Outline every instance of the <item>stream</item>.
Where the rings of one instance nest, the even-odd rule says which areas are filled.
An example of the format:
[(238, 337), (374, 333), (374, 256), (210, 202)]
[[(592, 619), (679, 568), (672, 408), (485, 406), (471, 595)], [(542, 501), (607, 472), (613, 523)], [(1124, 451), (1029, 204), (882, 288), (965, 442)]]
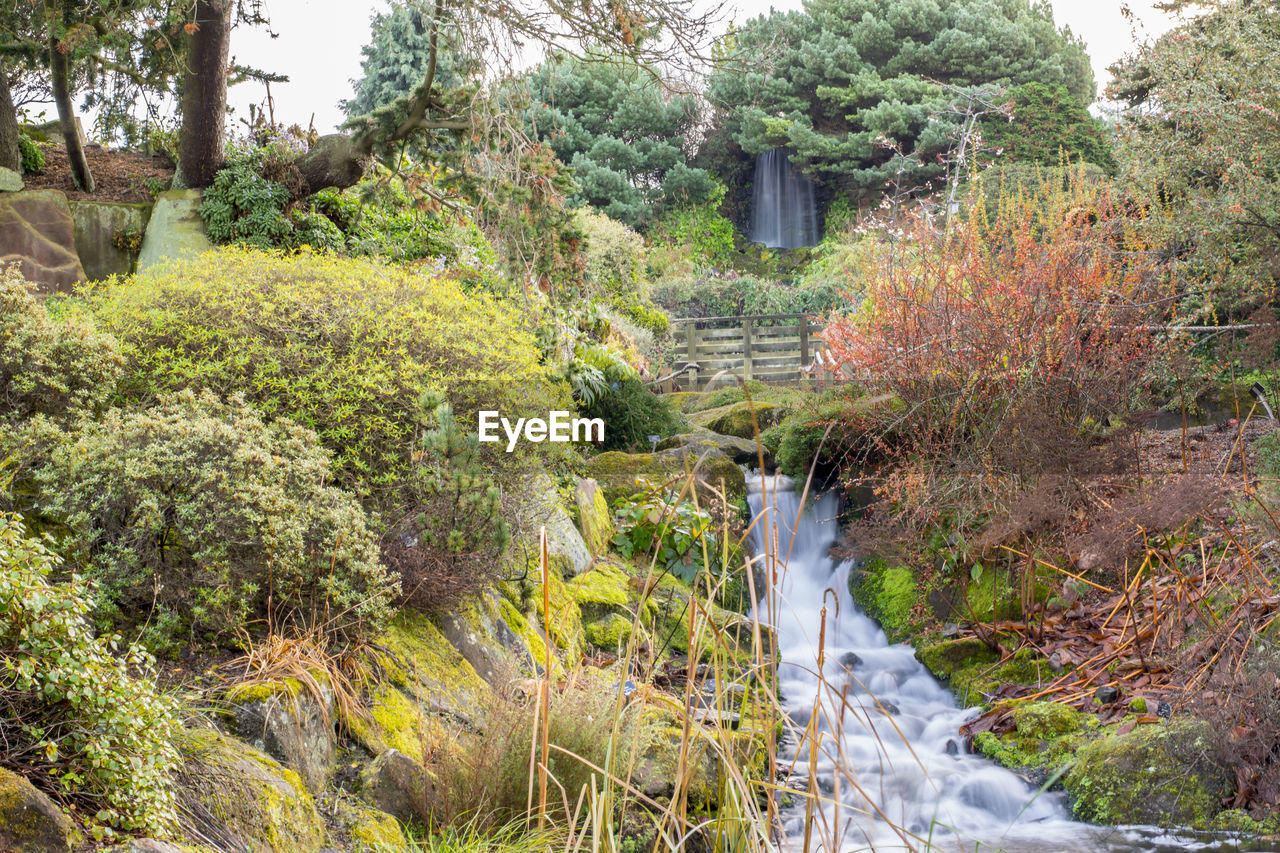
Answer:
[[(787, 797), (782, 806), (786, 851), (804, 851), (807, 826), (810, 851), (1005, 851), (1021, 853), (1036, 851), (1280, 851), (1280, 847), (1228, 836), (1167, 831), (1149, 827), (1100, 827), (1072, 821), (1062, 792), (1043, 793), (1020, 776), (969, 750), (957, 730), (980, 709), (959, 707), (952, 693), (932, 676), (906, 644), (890, 645), (879, 626), (855, 607), (847, 588), (852, 562), (838, 563), (829, 554), (839, 536), (837, 495), (812, 496), (801, 515), (800, 498), (787, 478), (753, 476), (748, 478), (750, 507), (758, 520), (751, 533), (754, 554), (766, 554), (766, 531), (778, 554), (772, 618), (762, 619), (774, 626), (779, 645), (778, 686), (790, 723), (779, 748), (779, 767), (794, 767), (788, 785), (805, 791), (812, 773), (824, 804), (806, 815), (806, 796)], [(822, 679), (817, 666), (823, 605), (827, 608)], [(817, 751), (808, 732), (819, 732)], [(765, 511), (765, 491), (772, 507)]]

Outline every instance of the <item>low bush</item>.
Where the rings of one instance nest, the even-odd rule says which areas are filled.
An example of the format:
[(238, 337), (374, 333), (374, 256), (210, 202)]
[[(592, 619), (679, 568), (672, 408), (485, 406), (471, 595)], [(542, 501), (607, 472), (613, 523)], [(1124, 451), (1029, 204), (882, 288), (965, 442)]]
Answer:
[(676, 495), (654, 490), (647, 491), (615, 502), (617, 532), (612, 542), (619, 553), (626, 558), (636, 557), (646, 563), (651, 560), (688, 584), (692, 584), (702, 567), (719, 565), (719, 556), (712, 514), (694, 505), (692, 500), (679, 500)]
[(25, 133), (19, 133), (18, 142), (21, 160), (21, 169), (24, 174), (37, 174), (44, 168), (46, 161), (44, 154), (37, 142), (32, 139)]
[(654, 221), (646, 231), (652, 245), (649, 253), (650, 271), (655, 277), (689, 276), (714, 268), (731, 268), (737, 260), (735, 226), (720, 210), (726, 191), (724, 185), (718, 184), (704, 203), (671, 209)]
[(418, 501), (390, 530), (382, 548), (386, 564), (399, 575), (403, 600), (422, 611), (438, 612), (477, 592), (497, 577), (502, 553), (510, 535), (502, 511), (500, 488), (480, 463), (478, 437), (461, 429), (449, 405), (434, 394), (425, 395), (420, 403), (434, 424), (423, 433), (414, 479)]
[(153, 660), (137, 646), (129, 646), (118, 658), (119, 637), (94, 637), (86, 618), (90, 605), (80, 577), (66, 584), (49, 583), (59, 559), (25, 534), (18, 516), (0, 515), (0, 611), (6, 615), (0, 623), (0, 756), (5, 764), (17, 763), (38, 782), (61, 794), (86, 802), (101, 822), (126, 832), (165, 837), (177, 829), (176, 801), (170, 777), (179, 760), (172, 741), (179, 729), (176, 707), (154, 687)]
[(293, 623), (339, 635), (355, 634), (386, 617), (396, 588), (379, 562), (377, 541), (358, 502), (331, 485), (330, 456), (318, 446), (315, 434), (282, 418), (269, 426), (238, 396), (225, 403), (210, 395), (188, 391), (165, 397), (153, 408), (137, 412), (108, 411), (101, 421), (85, 425), (74, 441), (55, 449), (48, 464), (38, 472), (44, 513), (65, 525), (64, 551), (98, 588), (99, 614), (115, 623), (147, 624), (147, 635), (161, 652), (192, 638), (215, 641), (253, 619), (268, 619), (273, 626)]
[(36, 415), (44, 415), (62, 425), (99, 411), (105, 404), (122, 370), (122, 360), (114, 339), (97, 331), (89, 318), (67, 317), (57, 321), (50, 319), (44, 306), (35, 300), (17, 265), (0, 268), (0, 425), (14, 426)]
[(688, 425), (681, 416), (650, 390), (639, 378), (631, 377), (611, 382), (606, 390), (581, 408), (587, 418), (602, 418), (605, 423), (605, 439), (601, 450), (647, 451), (651, 449), (650, 435), (668, 437), (688, 430)]
[[(183, 264), (153, 267), (128, 282), (105, 286), (93, 292), (91, 308), (104, 327), (119, 338), (128, 365), (122, 387), (127, 396), (146, 405), (164, 393), (185, 388), (208, 389), (223, 397), (239, 392), (268, 418), (287, 416), (314, 430), (333, 455), (336, 481), (379, 509), (394, 509), (413, 500), (403, 493), (422, 421), (419, 398), (429, 388), (445, 394), (460, 422), (474, 424), (477, 409), (496, 409), (511, 417), (570, 408), (568, 383), (552, 374), (514, 308), (436, 275), (367, 261), (305, 254), (289, 257), (244, 250), (223, 250)], [(485, 444), (499, 462), (507, 463), (506, 455)]]

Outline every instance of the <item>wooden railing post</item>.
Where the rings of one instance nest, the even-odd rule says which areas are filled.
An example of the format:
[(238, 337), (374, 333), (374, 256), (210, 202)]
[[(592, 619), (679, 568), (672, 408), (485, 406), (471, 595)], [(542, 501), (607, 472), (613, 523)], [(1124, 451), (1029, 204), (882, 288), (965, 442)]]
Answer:
[[(697, 343), (696, 320), (688, 319), (686, 329), (687, 363), (691, 365), (697, 365)], [(688, 371), (691, 390), (699, 390), (698, 383), (698, 369), (694, 367)]]
[(752, 318), (748, 317), (743, 319), (742, 331), (743, 335), (744, 379), (750, 381), (753, 377), (752, 332), (753, 326), (753, 322)]

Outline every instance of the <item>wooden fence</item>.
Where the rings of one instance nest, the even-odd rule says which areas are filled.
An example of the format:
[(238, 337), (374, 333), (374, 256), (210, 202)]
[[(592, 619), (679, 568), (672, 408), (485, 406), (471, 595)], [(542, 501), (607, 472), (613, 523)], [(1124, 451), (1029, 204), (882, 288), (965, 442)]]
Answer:
[(810, 383), (821, 384), (835, 381), (835, 375), (826, 368), (822, 356), (825, 346), (816, 335), (824, 328), (805, 314), (676, 319), (672, 323), (672, 334), (678, 343), (672, 357), (676, 369), (686, 368), (678, 384), (689, 390), (703, 390), (710, 383), (727, 384), (735, 381), (734, 377), (774, 384)]

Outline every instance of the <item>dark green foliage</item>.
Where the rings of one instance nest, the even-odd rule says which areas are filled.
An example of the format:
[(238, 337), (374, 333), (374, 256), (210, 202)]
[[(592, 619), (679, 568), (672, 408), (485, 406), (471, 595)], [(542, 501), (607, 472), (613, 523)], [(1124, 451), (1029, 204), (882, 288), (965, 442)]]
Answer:
[(617, 531), (612, 544), (623, 557), (639, 559), (646, 563), (652, 560), (685, 582), (692, 584), (703, 567), (719, 567), (719, 554), (711, 514), (695, 505), (694, 500), (679, 500), (676, 494), (653, 489), (644, 489), (637, 494), (614, 502)]
[(1101, 122), (1090, 115), (1078, 98), (1074, 97), (1064, 85), (1048, 86), (1036, 81), (1013, 88), (1009, 94), (1013, 112), (1011, 120), (995, 119), (986, 121), (982, 129), (986, 146), (1000, 150), (1002, 161), (1028, 162), (1050, 167), (1082, 161), (1101, 167), (1109, 174), (1115, 174), (1116, 164), (1106, 132)]
[(215, 396), (188, 392), (162, 398), (158, 405), (143, 411), (109, 410), (100, 422), (85, 424), (71, 442), (56, 449), (38, 475), (43, 513), (65, 525), (63, 545), (77, 569), (98, 586), (98, 613), (113, 623), (164, 625), (174, 635), (148, 637), (162, 647), (189, 638), (223, 638), (250, 620), (264, 619), (344, 634), (375, 626), (388, 615), (394, 587), (378, 560), (377, 544), (364, 512), (355, 499), (327, 483), (332, 479), (329, 455), (320, 448), (316, 434), (283, 418), (268, 426), (240, 397), (223, 404)]
[(605, 439), (602, 450), (651, 450), (649, 435), (665, 437), (679, 433), (687, 427), (676, 413), (637, 378), (630, 377), (612, 383), (608, 389), (582, 408), (586, 417), (603, 419), (605, 423)]
[(593, 55), (584, 60), (561, 54), (542, 64), (530, 77), (532, 104), (526, 119), (531, 131), (552, 148), (560, 161), (573, 167), (579, 189), (576, 199), (631, 227), (641, 227), (662, 208), (703, 201), (713, 189), (709, 172), (689, 167), (686, 161), (697, 120), (697, 103), (693, 95), (670, 95), (651, 71), (628, 60)]
[(35, 174), (40, 172), (45, 164), (45, 157), (38, 144), (29, 137), (25, 132), (18, 136), (18, 141), (21, 158), (21, 171), (26, 174)]
[(496, 579), (501, 554), (510, 537), (507, 522), (503, 519), (500, 489), (481, 460), (477, 435), (463, 432), (453, 414), (452, 407), (437, 394), (426, 393), (420, 402), (425, 420), (435, 423), (422, 434), (413, 484), (419, 500), (386, 536), (382, 553), (387, 566), (400, 575), (403, 600), (422, 611), (437, 612), (480, 590), (486, 582)]
[[(356, 97), (341, 102), (341, 107), (350, 118), (366, 115), (412, 93), (425, 79), (430, 56), (428, 15), (419, 6), (395, 1), (388, 12), (375, 14), (371, 23), (371, 42), (362, 48), (362, 78), (353, 82)], [(459, 85), (462, 77), (450, 52), (444, 49), (439, 51), (435, 80), (438, 85), (447, 88)]]
[(1065, 86), (1082, 105), (1094, 98), (1094, 79), (1080, 40), (1055, 27), (1049, 5), (1013, 0), (809, 0), (803, 11), (777, 12), (750, 21), (733, 38), (730, 61), (712, 77), (709, 95), (721, 111), (717, 121), (748, 157), (778, 147), (790, 148), (793, 161), (806, 171), (828, 179), (838, 179), (851, 190), (878, 193), (893, 171), (888, 165), (894, 144), (920, 155), (921, 164), (913, 176), (918, 182), (938, 177), (942, 169), (934, 156), (947, 149), (954, 118), (934, 115), (949, 99), (934, 81), (964, 88), (992, 83), (1015, 85), (1034, 81)]
[(281, 183), (263, 176), (264, 165), (277, 163), (279, 155), (264, 148), (252, 150), (231, 158), (215, 177), (213, 185), (206, 190), (200, 212), (206, 223), (208, 236), (215, 243), (229, 243), (265, 249), (287, 246), (294, 242), (294, 227), (285, 210), (291, 199), (289, 190)]

